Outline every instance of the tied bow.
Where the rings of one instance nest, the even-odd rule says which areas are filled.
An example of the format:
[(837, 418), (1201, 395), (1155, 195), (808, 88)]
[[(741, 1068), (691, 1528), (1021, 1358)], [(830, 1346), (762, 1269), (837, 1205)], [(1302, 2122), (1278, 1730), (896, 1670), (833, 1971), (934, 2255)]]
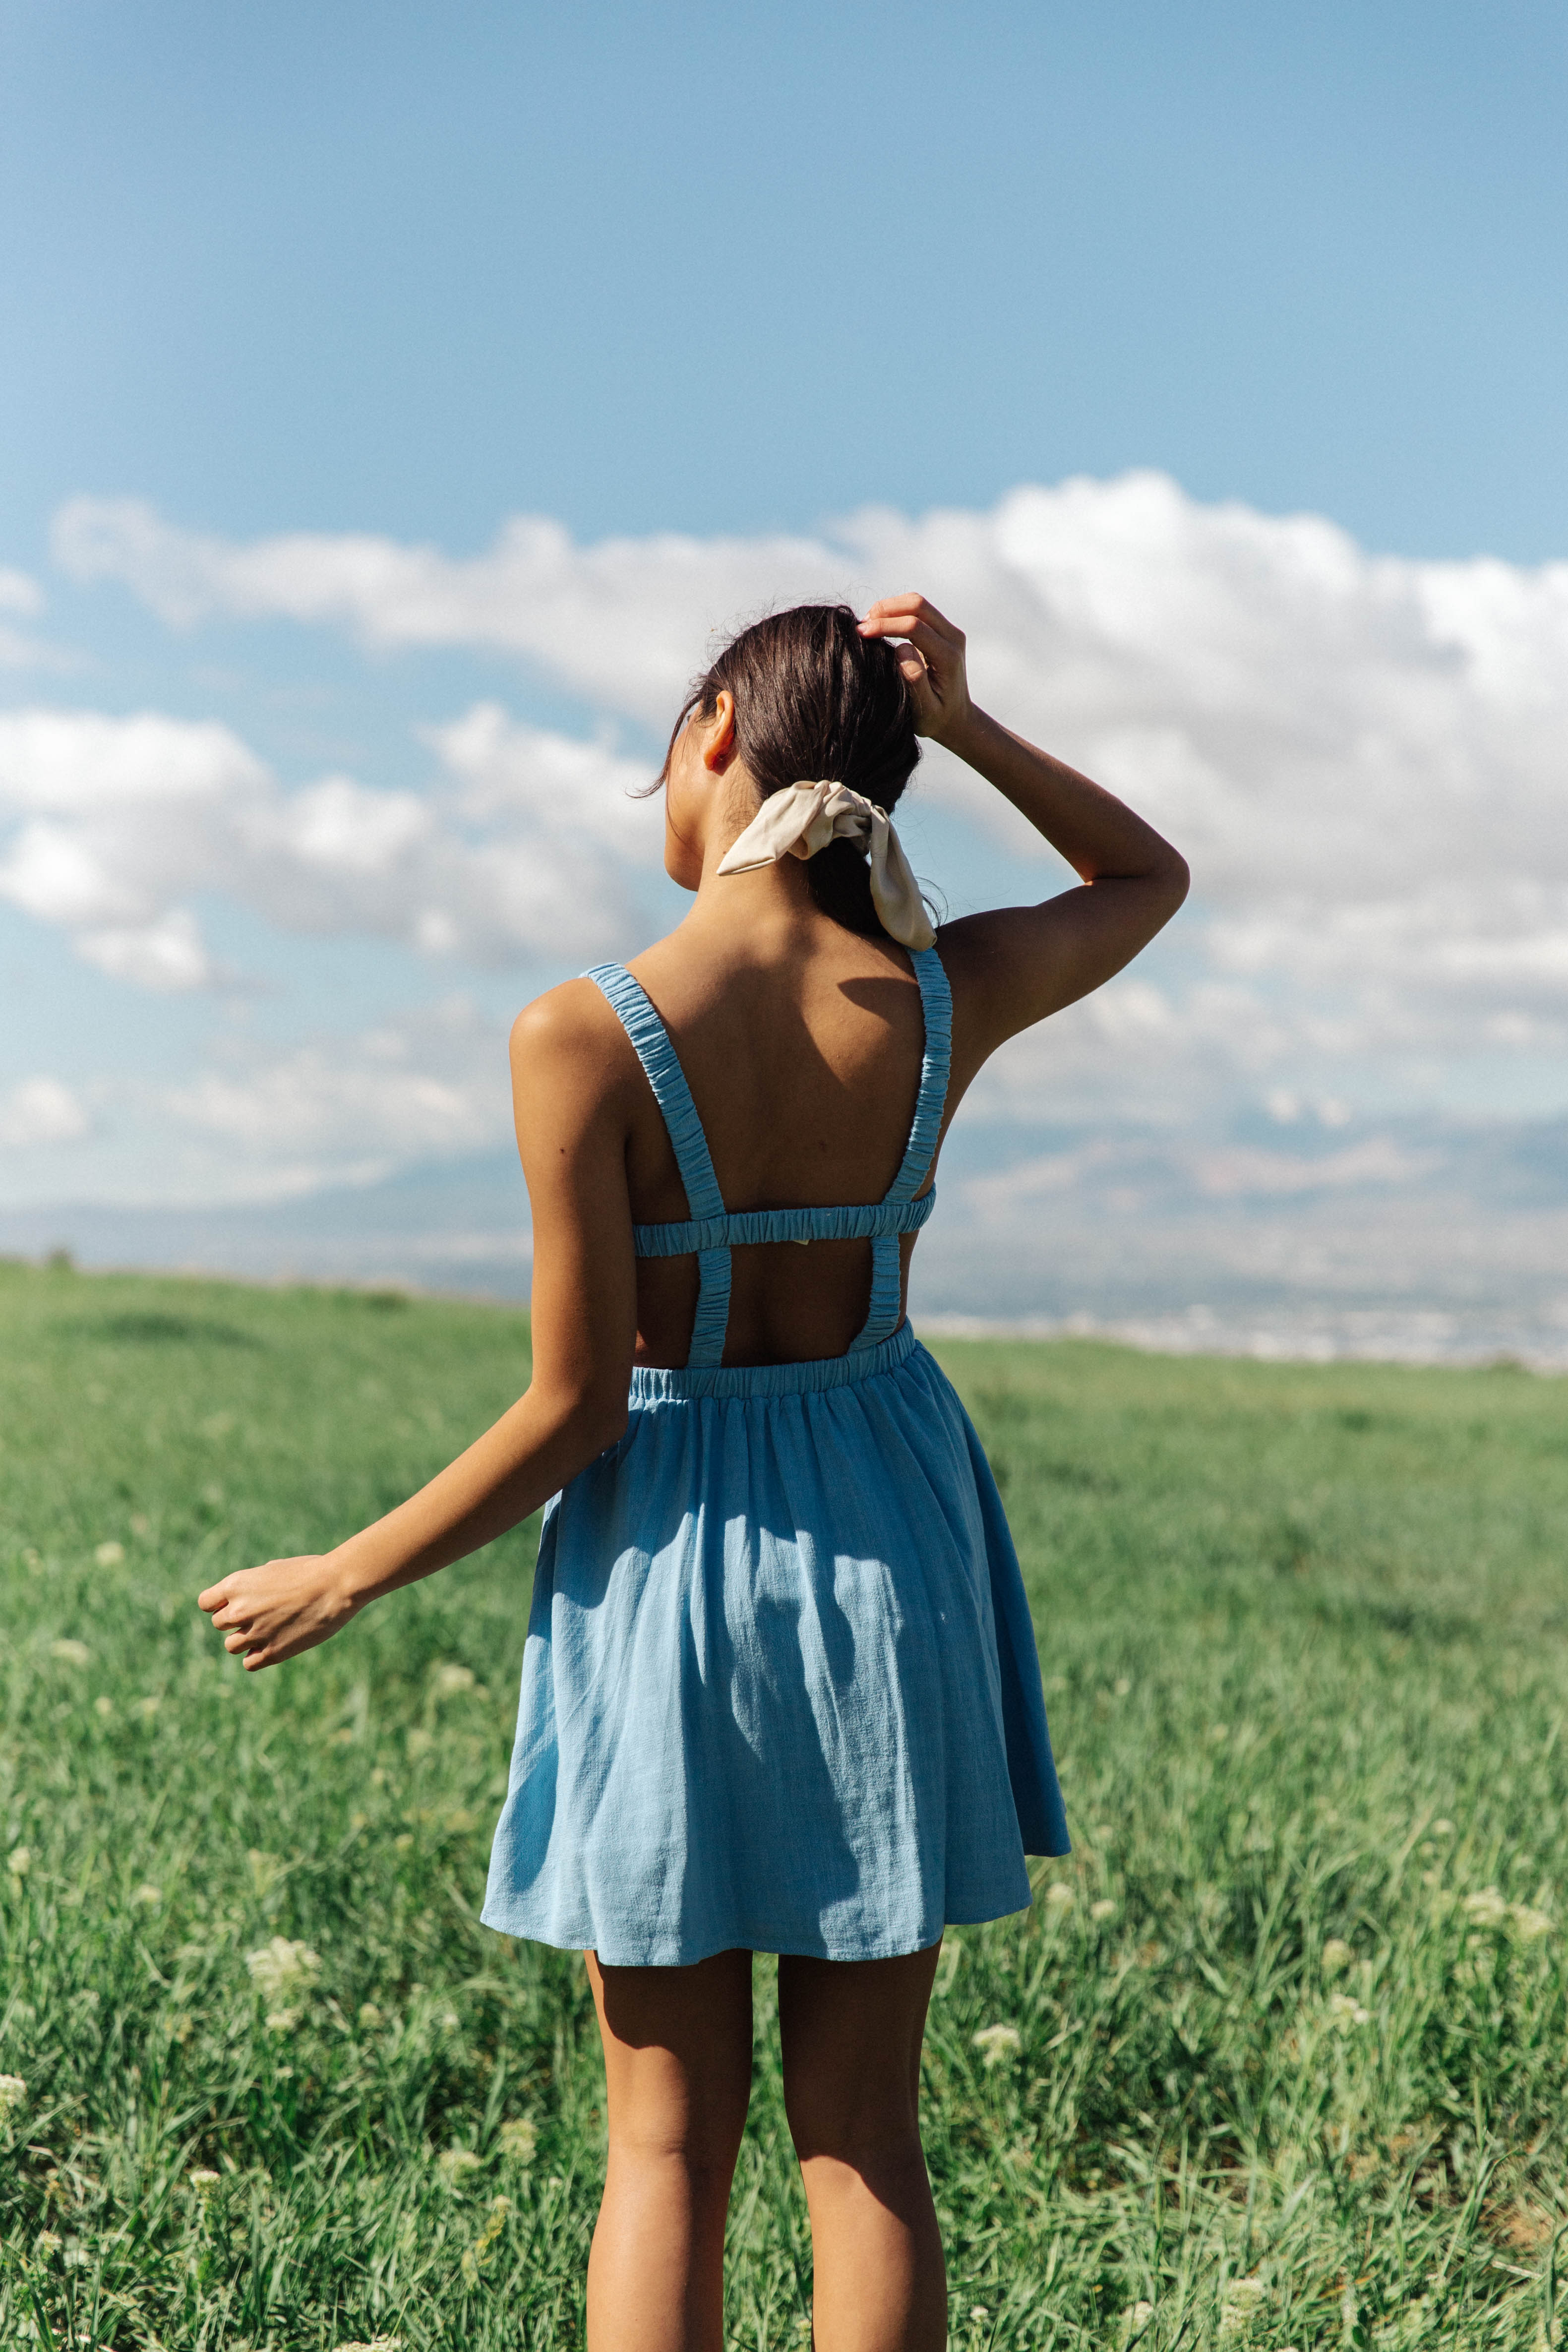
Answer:
[(759, 812), (725, 855), (717, 870), (721, 875), (755, 870), (789, 855), (806, 860), (836, 838), (848, 838), (862, 845), (868, 858), (872, 904), (885, 930), (910, 950), (931, 949), (936, 938), (903, 847), (886, 811), (838, 782), (799, 782), (765, 798)]

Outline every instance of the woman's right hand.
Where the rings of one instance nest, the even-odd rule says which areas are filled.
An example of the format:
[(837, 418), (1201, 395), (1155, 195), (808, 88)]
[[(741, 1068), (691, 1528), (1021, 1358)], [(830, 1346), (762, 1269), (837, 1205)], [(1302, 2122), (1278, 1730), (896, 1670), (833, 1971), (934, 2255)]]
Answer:
[(862, 635), (903, 641), (898, 656), (900, 671), (909, 686), (915, 707), (917, 733), (953, 748), (973, 717), (967, 679), (964, 635), (918, 593), (910, 592), (878, 600), (858, 625)]

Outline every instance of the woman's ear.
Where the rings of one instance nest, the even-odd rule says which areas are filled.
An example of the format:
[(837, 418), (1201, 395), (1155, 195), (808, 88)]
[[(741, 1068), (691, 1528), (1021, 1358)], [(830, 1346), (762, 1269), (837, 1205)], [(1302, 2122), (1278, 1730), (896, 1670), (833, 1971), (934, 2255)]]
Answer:
[(733, 697), (726, 688), (717, 694), (713, 717), (707, 722), (701, 756), (704, 766), (716, 775), (721, 775), (735, 755), (735, 708)]

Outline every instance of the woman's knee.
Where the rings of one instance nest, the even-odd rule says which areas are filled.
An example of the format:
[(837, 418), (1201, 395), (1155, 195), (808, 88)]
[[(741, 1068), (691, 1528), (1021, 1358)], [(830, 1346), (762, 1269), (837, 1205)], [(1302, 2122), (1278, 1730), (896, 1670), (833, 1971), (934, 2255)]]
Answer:
[(748, 2101), (742, 2086), (710, 2087), (708, 2096), (662, 2096), (625, 2091), (610, 2099), (607, 2136), (611, 2154), (626, 2162), (651, 2168), (673, 2165), (682, 2167), (693, 2179), (732, 2174), (744, 2129)]
[(906, 2074), (888, 2069), (874, 2079), (846, 2079), (840, 2074), (808, 2068), (786, 2069), (784, 2087), (786, 2117), (796, 2154), (802, 2164), (820, 2156), (861, 2168), (876, 2168), (910, 2159), (923, 2161), (917, 2114)]

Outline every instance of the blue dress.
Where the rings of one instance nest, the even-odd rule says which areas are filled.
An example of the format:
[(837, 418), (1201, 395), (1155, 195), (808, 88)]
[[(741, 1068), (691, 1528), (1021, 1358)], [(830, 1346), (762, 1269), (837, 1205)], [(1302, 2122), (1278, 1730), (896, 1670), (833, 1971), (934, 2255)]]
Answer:
[[(899, 1176), (880, 1204), (726, 1213), (700, 1123), (668, 1032), (637, 981), (618, 965), (589, 973), (626, 1027), (667, 1123), (690, 1212), (687, 1222), (634, 1228), (638, 1256), (697, 1255), (700, 1291), (686, 1368), (633, 1368), (626, 1432), (547, 1506), (539, 1548), (508, 1797), (494, 1839), (483, 1917), (492, 1928), (569, 1948), (594, 1948), (604, 1965), (685, 1965), (733, 1947), (854, 1960), (906, 1954), (936, 1942), (945, 1924), (993, 1919), (1030, 1903), (1026, 1854), (1068, 1851), (1029, 1611), (1000, 1498), (977, 1436), (952, 1385), (900, 1316), (900, 1235), (924, 1223), (935, 1194), (918, 1195), (938, 1140), (947, 1085), (951, 1002), (939, 954), (913, 952), (927, 1033), (917, 1109)], [(854, 1235), (872, 1238), (873, 1276), (868, 1322), (844, 1357), (754, 1367), (723, 1366), (731, 1246)]]

